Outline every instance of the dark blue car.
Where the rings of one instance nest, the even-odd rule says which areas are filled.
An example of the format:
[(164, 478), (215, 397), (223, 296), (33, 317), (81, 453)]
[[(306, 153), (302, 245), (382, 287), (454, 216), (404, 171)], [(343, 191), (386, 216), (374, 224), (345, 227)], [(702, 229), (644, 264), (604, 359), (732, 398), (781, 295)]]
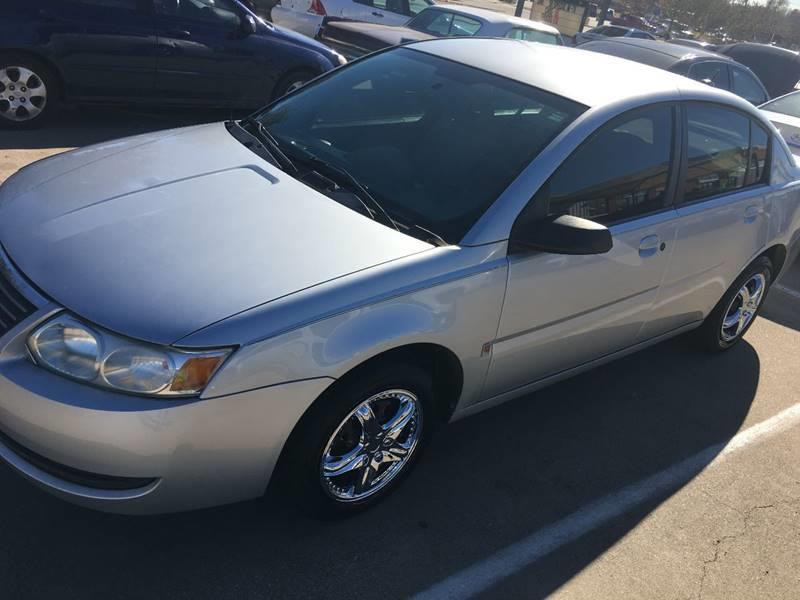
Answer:
[(260, 20), (239, 0), (0, 0), (0, 126), (25, 127), (40, 123), (62, 103), (100, 103), (255, 108), (302, 85), (310, 79), (345, 62), (340, 55), (316, 41)]

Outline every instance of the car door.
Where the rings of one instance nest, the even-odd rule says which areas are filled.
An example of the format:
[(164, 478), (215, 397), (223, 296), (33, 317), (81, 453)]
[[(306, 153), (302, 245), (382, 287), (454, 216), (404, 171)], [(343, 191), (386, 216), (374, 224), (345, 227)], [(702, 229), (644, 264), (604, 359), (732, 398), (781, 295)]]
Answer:
[(152, 98), (155, 88), (155, 62), (156, 42), (153, 18), (146, 3), (150, 0), (50, 0), (42, 3), (40, 13), (39, 35), (48, 40), (47, 54), (59, 65), (69, 97), (99, 99), (129, 99)]
[(606, 254), (583, 256), (558, 255), (541, 252), (515, 252), (511, 243), (507, 289), (498, 335), (492, 347), (492, 359), (485, 390), (485, 397), (496, 396), (633, 345), (650, 314), (673, 247), (676, 230), (672, 196), (677, 177), (672, 161), (677, 152), (677, 109), (669, 104), (657, 104), (619, 116), (596, 132), (569, 157), (537, 193), (518, 220), (563, 214), (586, 218), (608, 226), (613, 237), (613, 248)]
[(769, 134), (759, 123), (735, 109), (709, 103), (687, 103), (683, 109), (684, 119), (686, 158), (681, 168), (681, 189), (677, 205), (678, 240), (660, 292), (657, 308), (644, 331), (644, 335), (656, 335), (675, 328), (702, 320), (715, 305), (743, 268), (756, 256), (766, 243), (768, 224), (765, 208), (765, 199), (769, 178)]
[(268, 54), (263, 48), (262, 36), (246, 32), (243, 21), (247, 16), (233, 0), (154, 0), (157, 23), (158, 45), (156, 88), (163, 98), (184, 103), (219, 105), (257, 106), (267, 100), (265, 77), (267, 70), (264, 64)]
[(352, 0), (344, 3), (341, 14), (342, 17), (360, 21), (378, 23), (393, 26), (400, 26), (405, 24), (411, 17), (408, 0)]

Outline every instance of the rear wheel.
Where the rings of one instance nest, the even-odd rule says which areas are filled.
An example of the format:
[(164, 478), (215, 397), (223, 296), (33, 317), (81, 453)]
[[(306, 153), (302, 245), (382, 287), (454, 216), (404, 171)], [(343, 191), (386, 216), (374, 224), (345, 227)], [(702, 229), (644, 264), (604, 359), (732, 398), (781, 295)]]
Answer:
[(374, 505), (393, 491), (412, 468), (426, 443), (432, 423), (432, 385), (430, 375), (413, 365), (386, 365), (337, 384), (322, 397), (303, 420), (292, 440), (282, 463), (281, 476), (298, 502), (306, 511), (318, 516), (332, 516), (352, 514)]
[(767, 257), (760, 257), (740, 275), (706, 319), (698, 332), (699, 339), (706, 348), (713, 351), (724, 351), (738, 343), (753, 323), (763, 303), (772, 281), (773, 265)]
[(7, 128), (29, 128), (38, 126), (56, 109), (59, 93), (56, 79), (45, 65), (31, 58), (12, 55), (1, 55), (0, 60), (0, 126)]
[(283, 77), (276, 86), (273, 92), (273, 100), (278, 99), (304, 86), (309, 81), (315, 77), (315, 74), (309, 71), (295, 71)]

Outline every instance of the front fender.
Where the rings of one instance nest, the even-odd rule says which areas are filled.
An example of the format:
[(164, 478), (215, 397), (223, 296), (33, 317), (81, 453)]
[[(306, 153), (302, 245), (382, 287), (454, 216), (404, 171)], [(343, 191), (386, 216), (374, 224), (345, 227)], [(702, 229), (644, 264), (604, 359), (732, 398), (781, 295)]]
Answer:
[(360, 364), (384, 352), (411, 344), (424, 343), (440, 345), (452, 351), (460, 361), (465, 375), (459, 406), (466, 406), (479, 400), (490, 357), (482, 348), (496, 336), (505, 289), (507, 272), (505, 260), (497, 260), (483, 269), (463, 277), (336, 315), (266, 340), (243, 347), (231, 359), (206, 389), (203, 397), (212, 397), (299, 380), (323, 377), (338, 379)]

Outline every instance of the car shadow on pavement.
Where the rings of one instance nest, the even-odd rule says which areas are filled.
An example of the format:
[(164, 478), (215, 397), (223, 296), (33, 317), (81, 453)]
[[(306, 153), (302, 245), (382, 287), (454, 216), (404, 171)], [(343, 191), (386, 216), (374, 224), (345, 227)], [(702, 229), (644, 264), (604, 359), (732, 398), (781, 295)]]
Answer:
[[(725, 355), (707, 355), (696, 350), (683, 339), (676, 339), (442, 429), (416, 470), (393, 496), (367, 513), (346, 520), (321, 522), (302, 516), (274, 495), (259, 501), (184, 514), (143, 517), (107, 515), (74, 507), (41, 492), (0, 465), (0, 596), (10, 598), (291, 598), (402, 598), (419, 591), (607, 495), (736, 435), (747, 414), (758, 388), (760, 363), (756, 351), (745, 340)], [(691, 478), (530, 566), (526, 598), (542, 598), (577, 575)]]
[(109, 107), (84, 107), (79, 109), (65, 110), (57, 115), (50, 121), (38, 128), (30, 130), (0, 130), (0, 150), (23, 150), (79, 147), (124, 137), (161, 130), (221, 120), (244, 115), (220, 110), (157, 109), (129, 109)]

